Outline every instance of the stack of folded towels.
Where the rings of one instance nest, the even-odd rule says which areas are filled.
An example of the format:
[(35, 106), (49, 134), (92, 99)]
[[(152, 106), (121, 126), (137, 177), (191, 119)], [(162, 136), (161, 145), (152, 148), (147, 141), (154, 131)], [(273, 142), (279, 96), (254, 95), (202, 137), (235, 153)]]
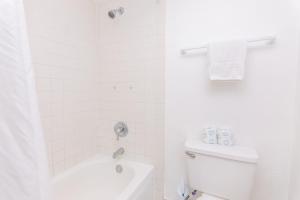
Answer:
[(204, 129), (202, 136), (202, 141), (207, 144), (217, 144), (227, 146), (233, 146), (234, 144), (234, 138), (233, 134), (231, 130), (227, 128), (220, 128), (211, 127)]

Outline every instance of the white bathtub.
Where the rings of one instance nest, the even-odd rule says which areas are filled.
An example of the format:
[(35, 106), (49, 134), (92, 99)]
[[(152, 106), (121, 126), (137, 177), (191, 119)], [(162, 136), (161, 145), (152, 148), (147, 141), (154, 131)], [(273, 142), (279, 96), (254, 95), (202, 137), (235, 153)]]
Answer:
[[(153, 200), (153, 193), (154, 189), (153, 182), (153, 167), (149, 165), (124, 160), (122, 161), (114, 161), (110, 158), (98, 156), (81, 164), (57, 176), (53, 179), (53, 200)], [(121, 164), (123, 167), (123, 172), (120, 174), (116, 173), (115, 168), (116, 164)]]

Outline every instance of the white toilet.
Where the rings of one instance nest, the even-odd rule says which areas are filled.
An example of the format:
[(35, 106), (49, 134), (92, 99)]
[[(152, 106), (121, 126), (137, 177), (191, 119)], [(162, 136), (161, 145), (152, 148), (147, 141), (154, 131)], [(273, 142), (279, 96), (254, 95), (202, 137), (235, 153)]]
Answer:
[(196, 200), (249, 200), (250, 200), (252, 188), (258, 156), (255, 150), (246, 147), (236, 146), (229, 147), (217, 145), (204, 144), (199, 140), (186, 140), (185, 146), (188, 177), (189, 184), (191, 188), (204, 193), (204, 195)]

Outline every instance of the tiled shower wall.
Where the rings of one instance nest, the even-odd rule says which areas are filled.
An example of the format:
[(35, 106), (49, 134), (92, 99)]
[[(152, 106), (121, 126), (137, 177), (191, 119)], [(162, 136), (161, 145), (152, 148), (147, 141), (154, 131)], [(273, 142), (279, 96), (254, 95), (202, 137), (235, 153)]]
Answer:
[[(156, 200), (162, 199), (163, 193), (164, 124), (164, 33), (163, 20), (164, 2), (157, 0), (111, 0), (96, 5), (92, 0), (24, 0), (25, 4), (33, 62), (36, 73), (39, 101), (48, 149), (50, 167), (52, 174), (56, 174), (91, 156), (97, 152), (111, 154), (119, 147), (124, 146), (128, 157), (145, 161), (154, 165), (156, 170)], [(129, 127), (129, 136), (117, 141), (113, 129), (114, 124), (119, 121), (125, 121)], [(122, 5), (125, 9), (124, 16), (119, 16), (113, 20), (108, 17), (107, 12)]]
[(46, 136), (50, 169), (54, 175), (88, 157), (96, 152), (96, 146), (95, 139), (98, 123), (98, 112), (97, 108), (99, 104), (98, 73), (99, 75), (96, 57), (96, 14), (95, 5), (92, 1), (86, 0), (24, 0), (26, 11), (30, 43), (32, 52), (33, 63), (36, 73), (36, 77), (40, 108), (42, 117), (43, 126)]
[[(157, 193), (156, 200), (163, 199), (163, 171), (164, 149), (164, 39), (164, 19), (163, 15), (164, 7), (164, 2), (156, 0), (112, 0), (97, 5), (97, 16), (98, 38), (99, 54), (101, 71), (100, 76), (99, 89), (101, 102), (99, 110), (100, 116), (100, 130), (98, 133), (97, 146), (104, 152), (111, 153), (121, 146), (125, 147), (128, 156), (145, 160), (153, 164), (156, 169), (156, 183)], [(117, 141), (112, 128), (117, 121), (125, 121), (129, 127), (129, 135)], [(109, 18), (107, 14), (109, 10), (121, 7), (125, 7), (125, 12), (123, 16), (118, 16), (114, 19)]]

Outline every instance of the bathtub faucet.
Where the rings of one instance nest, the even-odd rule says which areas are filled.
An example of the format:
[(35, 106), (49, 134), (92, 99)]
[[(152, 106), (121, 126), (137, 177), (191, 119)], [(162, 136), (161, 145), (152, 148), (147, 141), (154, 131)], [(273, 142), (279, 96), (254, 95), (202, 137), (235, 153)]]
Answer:
[(113, 153), (113, 159), (116, 159), (125, 153), (125, 149), (123, 148), (124, 147), (120, 148), (116, 151)]

